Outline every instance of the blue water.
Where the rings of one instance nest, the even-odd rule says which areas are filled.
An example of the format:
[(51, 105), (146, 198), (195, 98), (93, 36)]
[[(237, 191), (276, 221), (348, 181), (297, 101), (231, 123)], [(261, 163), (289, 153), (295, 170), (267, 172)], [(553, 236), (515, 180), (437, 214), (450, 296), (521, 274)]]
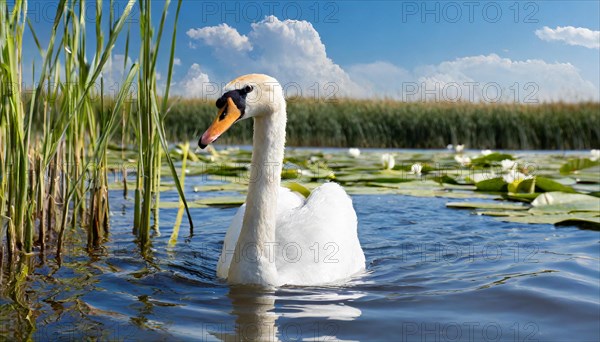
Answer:
[[(352, 197), (359, 221), (359, 235), (367, 260), (367, 273), (340, 287), (286, 287), (273, 291), (244, 287), (231, 287), (216, 278), (215, 269), (225, 231), (236, 208), (210, 208), (192, 209), (195, 225), (194, 235), (190, 237), (187, 225), (182, 225), (177, 245), (171, 249), (167, 244), (175, 217), (176, 210), (161, 210), (161, 234), (154, 236), (152, 249), (142, 256), (131, 232), (132, 201), (121, 199), (121, 191), (111, 192), (111, 237), (104, 247), (90, 253), (78, 247), (68, 250), (60, 268), (53, 258), (35, 269), (25, 288), (31, 308), (34, 340), (185, 340), (272, 340), (449, 341), (596, 341), (600, 339), (600, 237), (598, 232), (569, 227), (505, 223), (464, 210), (446, 209), (447, 199), (409, 197), (397, 195), (361, 195)], [(1, 296), (2, 320), (0, 335), (10, 340), (20, 335), (14, 331), (28, 326), (27, 321), (6, 309), (12, 299)], [(162, 200), (176, 199), (176, 194), (169, 192), (162, 194)]]

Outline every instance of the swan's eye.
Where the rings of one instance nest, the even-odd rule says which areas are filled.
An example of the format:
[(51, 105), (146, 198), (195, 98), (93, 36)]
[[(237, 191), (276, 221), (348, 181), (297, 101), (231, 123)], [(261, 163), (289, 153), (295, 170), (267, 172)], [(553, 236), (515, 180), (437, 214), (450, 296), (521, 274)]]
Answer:
[(228, 108), (223, 108), (223, 111), (219, 117), (219, 119), (220, 121), (226, 118), (228, 114), (227, 109)]
[(252, 92), (253, 90), (253, 86), (249, 85), (248, 85), (243, 88), (243, 92), (247, 94), (248, 93)]

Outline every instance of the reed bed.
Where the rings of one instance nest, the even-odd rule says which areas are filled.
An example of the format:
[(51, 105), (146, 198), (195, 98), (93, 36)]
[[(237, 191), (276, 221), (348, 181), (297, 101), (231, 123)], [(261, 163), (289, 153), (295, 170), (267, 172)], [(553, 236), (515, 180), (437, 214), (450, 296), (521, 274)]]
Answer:
[[(443, 148), (450, 144), (464, 143), (468, 148), (516, 149), (556, 149), (561, 150), (598, 148), (600, 144), (600, 103), (550, 103), (534, 105), (516, 104), (432, 103), (405, 103), (388, 100), (363, 100), (341, 99), (329, 101), (320, 101), (309, 99), (293, 98), (288, 100), (287, 145), (294, 146), (399, 148)], [(214, 118), (214, 101), (188, 100), (178, 101), (173, 107), (165, 123), (169, 139), (184, 140), (199, 136)], [(233, 132), (221, 138), (221, 143), (240, 144), (250, 144), (252, 136), (251, 122), (245, 121), (231, 128)]]
[[(106, 6), (99, 0), (91, 7), (83, 0), (60, 0), (57, 5), (49, 41), (43, 46), (38, 39), (34, 27), (27, 17), (27, 1), (16, 0), (9, 9), (6, 0), (0, 2), (0, 262), (7, 254), (10, 259), (39, 250), (42, 254), (50, 242), (60, 257), (66, 230), (83, 229), (87, 234), (87, 248), (96, 249), (105, 239), (109, 231), (108, 164), (107, 150), (121, 124), (121, 144), (135, 144), (139, 152), (134, 230), (143, 246), (148, 245), (151, 220), (158, 226), (158, 211), (151, 212), (150, 208), (158, 208), (161, 164), (161, 154), (165, 156), (182, 199), (183, 208), (187, 206), (173, 163), (168, 154), (163, 125), (167, 110), (168, 86), (165, 99), (159, 103), (156, 86), (156, 61), (170, 0), (165, 2), (158, 31), (151, 25), (151, 0), (138, 1), (140, 15), (141, 51), (134, 64), (128, 67), (129, 33), (127, 37), (123, 78), (116, 94), (105, 96), (103, 70), (112, 55), (116, 42), (124, 33), (125, 24), (135, 5), (135, 0), (128, 0), (119, 17), (115, 17), (113, 0)], [(38, 48), (41, 59), (40, 65), (24, 65), (22, 55), (24, 34), (31, 34)], [(95, 10), (95, 47), (88, 44), (86, 24), (91, 16), (84, 11)], [(175, 28), (182, 0), (177, 5), (170, 54), (169, 85), (175, 49)], [(34, 89), (23, 89), (23, 68), (32, 68)], [(139, 93), (135, 97), (132, 89), (135, 82)]]

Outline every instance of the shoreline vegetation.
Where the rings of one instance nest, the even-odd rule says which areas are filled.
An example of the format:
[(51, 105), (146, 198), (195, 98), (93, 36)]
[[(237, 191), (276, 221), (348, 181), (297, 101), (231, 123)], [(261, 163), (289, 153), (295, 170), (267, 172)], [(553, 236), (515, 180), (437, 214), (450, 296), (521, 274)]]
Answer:
[[(288, 102), (287, 146), (297, 146), (385, 148), (444, 148), (449, 144), (463, 144), (469, 148), (478, 149), (515, 150), (588, 150), (600, 147), (600, 102), (524, 104), (458, 103), (406, 102), (382, 100), (333, 99), (328, 101), (304, 98), (290, 98)], [(205, 127), (209, 126), (215, 115), (214, 101), (198, 99), (180, 99), (175, 101), (165, 119), (165, 127), (168, 139), (174, 141), (197, 140)], [(231, 127), (231, 133), (219, 139), (219, 144), (245, 145), (251, 143), (252, 131), (250, 119)]]
[[(135, 146), (135, 185), (131, 188), (135, 198), (132, 231), (143, 250), (149, 249), (152, 232), (158, 232), (161, 177), (170, 175), (181, 199), (181, 207), (187, 211), (191, 233), (192, 222), (177, 171), (169, 154), (169, 146), (164, 133), (164, 118), (168, 110), (169, 87), (174, 63), (176, 28), (182, 0), (170, 7), (172, 1), (164, 1), (158, 27), (153, 26), (150, 0), (127, 0), (122, 11), (116, 14), (113, 0), (107, 5), (98, 0), (90, 8), (84, 0), (61, 0), (57, 3), (52, 26), (47, 41), (40, 41), (35, 27), (28, 15), (28, 1), (16, 1), (10, 6), (4, 1), (0, 2), (0, 268), (33, 253), (55, 253), (60, 261), (61, 249), (70, 247), (65, 240), (73, 231), (84, 230), (87, 236), (87, 248), (91, 251), (100, 247), (108, 238), (111, 212), (108, 198), (109, 144)], [(123, 76), (112, 98), (105, 95), (114, 90), (107, 85), (103, 75), (119, 39), (125, 42)], [(156, 67), (162, 39), (169, 53), (166, 88), (158, 90)], [(139, 53), (130, 52), (130, 24), (127, 20), (136, 7), (140, 38)], [(28, 64), (24, 58), (24, 36), (30, 36), (36, 44), (40, 59)], [(33, 89), (25, 89), (23, 68), (31, 68)], [(175, 13), (171, 28), (164, 25), (168, 9)], [(95, 19), (93, 27), (86, 29), (90, 15)], [(90, 40), (88, 35), (95, 31), (95, 40)], [(161, 174), (163, 164), (168, 170)]]

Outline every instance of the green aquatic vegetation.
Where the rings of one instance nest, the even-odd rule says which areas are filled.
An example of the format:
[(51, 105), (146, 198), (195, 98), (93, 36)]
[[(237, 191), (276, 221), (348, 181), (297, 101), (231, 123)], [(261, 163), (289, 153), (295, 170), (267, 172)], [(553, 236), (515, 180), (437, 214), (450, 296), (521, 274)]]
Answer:
[[(388, 100), (335, 99), (331, 101), (323, 101), (301, 98), (288, 99), (287, 146), (296, 146), (402, 148), (445, 148), (447, 144), (465, 143), (468, 148), (484, 148), (522, 150), (531, 149), (553, 149), (560, 150), (597, 148), (600, 144), (600, 129), (597, 124), (600, 111), (599, 103), (547, 103), (535, 105), (507, 104), (439, 103), (406, 103)], [(175, 103), (166, 122), (167, 133), (170, 139), (183, 141), (200, 135), (203, 127), (208, 127), (214, 118), (214, 100), (186, 99)], [(230, 134), (221, 138), (221, 142), (227, 144), (250, 144), (252, 137), (252, 122), (246, 121), (234, 126)]]
[(473, 209), (498, 210), (529, 210), (529, 206), (514, 204), (498, 202), (494, 203), (495, 202), (450, 202), (445, 205), (450, 208)]
[[(363, 151), (358, 157), (351, 157), (343, 150), (319, 152), (315, 151), (290, 149), (286, 153), (286, 165), (282, 185), (307, 196), (315, 188), (324, 182), (331, 181), (341, 183), (350, 195), (371, 195), (394, 194), (423, 197), (434, 197), (469, 200), (464, 202), (449, 202), (448, 207), (474, 210), (479, 214), (522, 223), (544, 223), (561, 224), (565, 222), (593, 224), (598, 214), (598, 200), (593, 191), (585, 192), (583, 187), (596, 184), (582, 183), (575, 178), (560, 176), (560, 159), (552, 155), (528, 155), (517, 157), (504, 153), (492, 153), (487, 166), (461, 167), (448, 152), (425, 152), (418, 154), (407, 152), (394, 152), (390, 154), (397, 160), (402, 160), (404, 164), (396, 165), (393, 170), (381, 170), (381, 152)], [(198, 207), (210, 206), (227, 207), (241, 205), (248, 184), (245, 177), (247, 166), (235, 168), (228, 167), (233, 160), (240, 160), (241, 150), (227, 149), (220, 152), (220, 161), (228, 172), (228, 177), (218, 178), (219, 171), (210, 167), (206, 168), (210, 179), (220, 180), (225, 183), (196, 186), (194, 190), (202, 192), (226, 191), (240, 194), (235, 196), (206, 198), (191, 204)], [(428, 164), (428, 172), (417, 175), (410, 172), (410, 166), (417, 162)], [(309, 167), (317, 165), (328, 174), (333, 172), (333, 177), (315, 177)], [(542, 205), (543, 198), (559, 198), (562, 204)], [(527, 165), (530, 156), (538, 169), (525, 170), (519, 165)], [(503, 170), (502, 161), (514, 160), (508, 169)], [(496, 199), (505, 201), (479, 202), (475, 199)], [(531, 172), (530, 176), (522, 175), (519, 170)], [(543, 176), (537, 174), (539, 168), (544, 170)], [(572, 199), (568, 204), (562, 203), (566, 198)], [(472, 179), (484, 179), (477, 182)], [(512, 172), (512, 177), (505, 176)]]
[(447, 207), (458, 208), (479, 209), (478, 214), (497, 217), (501, 221), (517, 223), (538, 224), (550, 224), (561, 225), (570, 224), (581, 225), (586, 228), (595, 229), (600, 229), (600, 200), (595, 197), (583, 194), (578, 194), (559, 192), (549, 192), (535, 195), (538, 196), (531, 202), (531, 206), (513, 206), (504, 203), (474, 202), (447, 203)]
[(536, 215), (512, 216), (508, 216), (499, 218), (499, 220), (507, 222), (530, 224), (559, 224), (567, 222), (571, 222), (575, 223), (576, 221), (581, 222), (594, 223), (600, 226), (600, 217), (594, 214), (590, 213), (576, 213), (572, 214), (558, 214)]
[(584, 194), (575, 194), (559, 192), (551, 192), (547, 193), (541, 194), (531, 203), (533, 207), (530, 211), (533, 212), (570, 212), (585, 211), (600, 212), (600, 201), (598, 198)]
[(475, 183), (476, 188), (480, 191), (491, 192), (507, 192), (508, 190), (508, 184), (501, 178), (503, 177), (495, 177), (497, 178), (488, 179)]
[(514, 160), (514, 157), (510, 154), (494, 152), (490, 154), (481, 156), (476, 158), (472, 159), (471, 164), (472, 166), (488, 167), (497, 165), (504, 160)]
[(568, 174), (576, 172), (583, 171), (586, 169), (594, 167), (600, 165), (600, 161), (596, 160), (594, 161), (588, 158), (578, 158), (570, 160), (560, 167), (560, 174)]

